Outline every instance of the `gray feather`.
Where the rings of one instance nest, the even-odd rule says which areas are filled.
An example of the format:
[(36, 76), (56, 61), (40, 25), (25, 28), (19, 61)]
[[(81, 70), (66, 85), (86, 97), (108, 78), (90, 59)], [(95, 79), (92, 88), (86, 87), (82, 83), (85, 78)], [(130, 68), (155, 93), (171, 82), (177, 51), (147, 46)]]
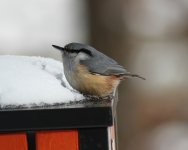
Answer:
[[(104, 54), (100, 52), (94, 48), (88, 45), (83, 44), (79, 43), (70, 43), (66, 45), (65, 46), (65, 47), (60, 49), (64, 49), (68, 51), (70, 50), (79, 51), (84, 50), (83, 52), (89, 53), (91, 56), (90, 55), (89, 59), (81, 59), (78, 57), (80, 61), (80, 63), (87, 67), (90, 72), (93, 73), (104, 75), (122, 75), (127, 73), (126, 69), (124, 69), (124, 67), (120, 65), (114, 60)], [(59, 48), (58, 46), (55, 47)]]
[(122, 66), (118, 65), (114, 65), (107, 67), (104, 73), (106, 75), (123, 75), (127, 72)]
[(103, 75), (121, 75), (126, 74), (127, 71), (126, 70), (123, 66), (119, 65), (116, 61), (112, 59), (100, 52), (94, 49), (92, 52), (92, 56), (93, 55), (90, 59), (86, 60), (84, 60), (80, 61), (80, 63), (88, 67), (88, 69), (91, 73), (95, 73)]

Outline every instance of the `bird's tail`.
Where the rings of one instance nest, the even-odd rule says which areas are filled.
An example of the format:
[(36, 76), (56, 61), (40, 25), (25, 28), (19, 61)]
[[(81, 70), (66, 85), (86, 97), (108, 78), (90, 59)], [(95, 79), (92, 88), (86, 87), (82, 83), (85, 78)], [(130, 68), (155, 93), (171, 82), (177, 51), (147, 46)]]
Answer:
[(147, 79), (137, 74), (133, 74), (129, 72), (126, 72), (126, 73), (122, 75), (122, 79), (128, 78), (131, 77), (139, 78), (143, 80), (145, 80)]

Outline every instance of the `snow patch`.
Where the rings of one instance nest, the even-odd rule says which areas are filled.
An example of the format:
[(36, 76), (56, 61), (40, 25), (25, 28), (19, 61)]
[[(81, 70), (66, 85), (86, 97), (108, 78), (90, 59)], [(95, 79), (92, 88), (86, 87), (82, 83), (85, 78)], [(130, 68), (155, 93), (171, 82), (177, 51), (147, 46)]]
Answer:
[(57, 61), (49, 58), (36, 57), (22, 56), (6, 56), (2, 55), (4, 56), (0, 56), (0, 106), (13, 105), (25, 105), (36, 104), (40, 105), (42, 103), (54, 104), (55, 103), (67, 103), (71, 101), (79, 101), (85, 98), (80, 94), (74, 90), (68, 83), (64, 75), (62, 62)]

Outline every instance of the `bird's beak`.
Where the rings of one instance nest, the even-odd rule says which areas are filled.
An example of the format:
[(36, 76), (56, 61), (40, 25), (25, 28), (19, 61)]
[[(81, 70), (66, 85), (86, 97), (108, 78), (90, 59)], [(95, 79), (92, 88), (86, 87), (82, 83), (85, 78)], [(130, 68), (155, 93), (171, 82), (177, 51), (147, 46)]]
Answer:
[(59, 46), (53, 45), (51, 46), (61, 51), (64, 51), (66, 49), (64, 48)]

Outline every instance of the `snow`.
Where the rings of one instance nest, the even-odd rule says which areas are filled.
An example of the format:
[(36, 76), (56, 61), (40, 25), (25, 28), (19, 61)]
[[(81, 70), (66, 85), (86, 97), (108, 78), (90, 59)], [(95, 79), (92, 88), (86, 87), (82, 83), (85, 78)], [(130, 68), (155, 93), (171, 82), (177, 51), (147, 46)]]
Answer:
[(0, 58), (0, 106), (3, 107), (9, 105), (28, 105), (28, 106), (33, 104), (38, 105), (45, 103), (49, 104), (60, 103), (68, 103), (71, 101), (79, 101), (85, 98), (80, 94), (77, 91), (73, 90), (71, 86), (68, 83), (64, 75), (62, 62), (57, 61), (49, 58), (36, 57), (22, 56), (12, 56), (2, 55)]

